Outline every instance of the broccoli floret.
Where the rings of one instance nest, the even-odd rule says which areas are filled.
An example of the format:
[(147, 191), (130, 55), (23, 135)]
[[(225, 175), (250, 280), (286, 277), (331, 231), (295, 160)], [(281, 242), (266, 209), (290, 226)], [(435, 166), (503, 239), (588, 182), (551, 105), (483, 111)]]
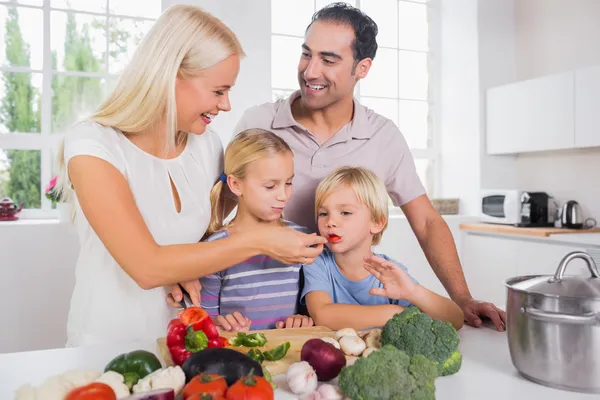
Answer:
[(391, 345), (387, 345), (365, 358), (358, 359), (353, 365), (343, 368), (339, 374), (338, 381), (340, 389), (344, 395), (353, 400), (382, 400), (386, 399), (399, 400), (435, 400), (435, 387), (434, 382), (437, 376), (437, 367), (435, 363), (421, 355), (411, 357), (404, 352)]
[(383, 327), (381, 336), (383, 345), (392, 345), (412, 356), (420, 354), (437, 363), (439, 376), (451, 375), (459, 371), (462, 363), (462, 356), (458, 348), (459, 338), (457, 331), (449, 322), (434, 320), (417, 307), (413, 306), (407, 308), (401, 313), (395, 315)]

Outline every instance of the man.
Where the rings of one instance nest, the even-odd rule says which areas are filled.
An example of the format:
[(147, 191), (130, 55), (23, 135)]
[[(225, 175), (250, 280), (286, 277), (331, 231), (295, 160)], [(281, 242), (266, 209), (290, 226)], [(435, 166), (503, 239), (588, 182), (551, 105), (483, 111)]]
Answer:
[(400, 206), (407, 218), (430, 264), (451, 297), (463, 310), (467, 324), (477, 327), (481, 326), (483, 317), (491, 319), (499, 332), (505, 329), (506, 313), (492, 304), (474, 300), (468, 289), (450, 230), (443, 219), (433, 207), (417, 175), (413, 159), (403, 135), (391, 121), (366, 108), (353, 99), (355, 84), (367, 76), (377, 50), (376, 36), (378, 31), (376, 23), (358, 9), (344, 3), (335, 3), (316, 12), (306, 31), (298, 71), (300, 90), (292, 94), (288, 99), (253, 107), (247, 110), (235, 128), (235, 134), (250, 127), (271, 130), (288, 142), (295, 154), (294, 195), (285, 210), (286, 218), (316, 231), (316, 219), (314, 213), (314, 198), (317, 185), (326, 174), (342, 165), (359, 165), (370, 169), (383, 179), (394, 205)]

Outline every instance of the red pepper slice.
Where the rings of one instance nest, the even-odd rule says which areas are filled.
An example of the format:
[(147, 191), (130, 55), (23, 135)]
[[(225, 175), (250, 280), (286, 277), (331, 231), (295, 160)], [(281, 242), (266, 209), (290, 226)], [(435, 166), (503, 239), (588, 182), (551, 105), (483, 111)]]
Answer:
[[(193, 325), (203, 322), (207, 318), (209, 318), (208, 313), (203, 309), (199, 307), (189, 307), (183, 311), (179, 318), (182, 323), (187, 327)], [(193, 329), (196, 330), (201, 330), (199, 329)]]
[(341, 239), (341, 237), (337, 235), (333, 234), (332, 234), (328, 236), (328, 241), (334, 243), (336, 243), (340, 241)]

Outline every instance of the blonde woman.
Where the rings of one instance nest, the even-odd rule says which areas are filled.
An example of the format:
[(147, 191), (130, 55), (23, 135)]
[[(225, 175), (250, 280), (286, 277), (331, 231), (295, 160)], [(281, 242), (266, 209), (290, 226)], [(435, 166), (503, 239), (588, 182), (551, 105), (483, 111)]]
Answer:
[(311, 262), (322, 251), (323, 238), (276, 226), (260, 226), (222, 240), (199, 243), (206, 231), (211, 215), (209, 192), (223, 170), (223, 148), (218, 136), (206, 128), (218, 114), (230, 110), (228, 91), (235, 84), (243, 51), (234, 33), (216, 18), (198, 8), (190, 6), (172, 6), (161, 15), (140, 45), (113, 91), (95, 114), (67, 134), (61, 159), (68, 194), (72, 194), (81, 246), (76, 268), (76, 281), (67, 324), (68, 347), (99, 343), (154, 339), (165, 334), (166, 328), (175, 311), (163, 299), (172, 286), (181, 282), (199, 305), (199, 277), (219, 271), (256, 255), (264, 254), (288, 264)]

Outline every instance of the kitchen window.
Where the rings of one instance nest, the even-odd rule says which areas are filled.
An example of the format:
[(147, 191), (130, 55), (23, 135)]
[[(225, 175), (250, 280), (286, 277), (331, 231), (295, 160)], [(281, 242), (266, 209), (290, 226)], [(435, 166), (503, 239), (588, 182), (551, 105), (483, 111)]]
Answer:
[[(435, 2), (424, 0), (355, 0), (346, 2), (361, 9), (377, 23), (379, 30), (377, 38), (378, 51), (368, 76), (357, 85), (355, 94), (361, 103), (393, 121), (398, 126), (408, 143), (414, 157), (417, 171), (430, 196), (435, 193), (436, 177), (435, 169), (438, 159), (435, 119), (435, 78), (432, 55), (435, 51)], [(310, 1), (284, 0), (271, 0), (272, 38), (271, 84), (273, 101), (287, 97), (298, 88), (297, 68), (305, 31), (315, 11), (335, 1), (314, 0)]]
[(55, 216), (54, 204), (44, 196), (44, 189), (56, 171), (56, 151), (63, 132), (79, 119), (93, 112), (115, 83), (122, 68), (128, 61), (141, 39), (161, 12), (161, 0), (147, 0), (141, 8), (136, 2), (111, 0), (16, 0), (0, 2), (0, 197), (8, 196), (17, 203), (26, 202), (20, 218), (46, 218)]

